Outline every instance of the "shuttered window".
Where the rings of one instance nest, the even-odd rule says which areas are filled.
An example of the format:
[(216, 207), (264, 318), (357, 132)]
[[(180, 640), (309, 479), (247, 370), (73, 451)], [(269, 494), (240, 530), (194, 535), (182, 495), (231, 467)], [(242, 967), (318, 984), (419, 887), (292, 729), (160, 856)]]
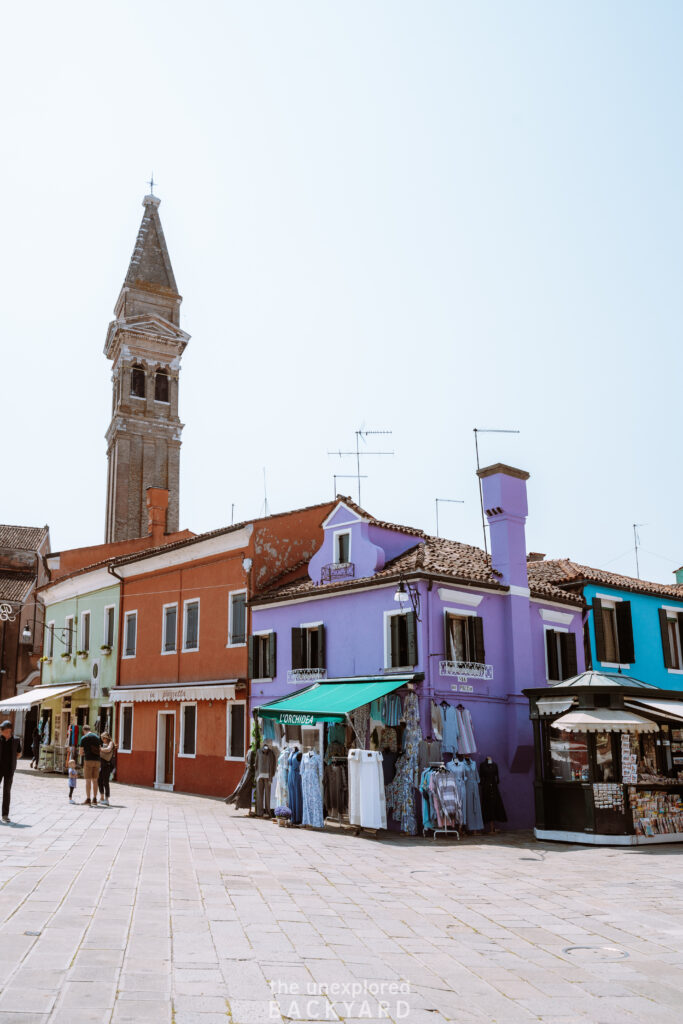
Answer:
[(593, 617), (597, 659), (602, 663), (623, 664), (634, 664), (635, 655), (630, 601), (608, 601), (604, 599), (593, 598)]
[(184, 611), (183, 651), (191, 651), (199, 649), (199, 614), (200, 604), (199, 600), (185, 601)]
[(576, 638), (575, 633), (546, 629), (546, 647), (547, 677), (549, 681), (560, 681), (571, 678), (577, 674)]
[(133, 705), (120, 705), (120, 719), (119, 752), (130, 752), (132, 748), (133, 722)]
[(683, 613), (671, 612), (663, 608), (659, 608), (659, 615), (664, 663), (667, 669), (680, 670), (683, 666), (682, 640), (683, 636)]
[(181, 748), (183, 756), (195, 756), (196, 752), (196, 734), (197, 712), (197, 704), (182, 704), (181, 731)]
[(229, 619), (229, 644), (234, 645), (244, 644), (246, 641), (246, 592), (239, 592), (230, 594)]
[(87, 652), (90, 648), (90, 611), (81, 613), (81, 645), (80, 649)]
[(315, 626), (293, 628), (291, 633), (292, 639), (292, 669), (325, 669), (325, 626), (320, 624)]
[(444, 648), (446, 660), (465, 662), (485, 663), (485, 655), (483, 631), (483, 619), (479, 616), (463, 616), (445, 612), (445, 637)]
[(388, 667), (405, 667), (417, 665), (418, 659), (416, 617), (414, 612), (398, 613), (389, 615), (388, 658)]
[(163, 653), (175, 652), (177, 643), (177, 604), (165, 606), (163, 612)]
[(73, 654), (73, 649), (74, 639), (73, 635), (74, 625), (74, 620), (73, 616), (67, 616), (65, 619), (65, 652), (69, 654)]
[(227, 706), (226, 745), (226, 758), (242, 760), (245, 756), (245, 704), (228, 701)]
[(104, 637), (103, 642), (105, 646), (113, 647), (114, 641), (114, 614), (115, 610), (113, 606), (109, 606), (105, 608), (104, 615)]
[(134, 657), (136, 653), (137, 627), (137, 612), (128, 612), (125, 616), (124, 641), (124, 657)]
[(266, 634), (257, 634), (249, 637), (248, 652), (248, 674), (250, 679), (273, 679), (276, 674), (276, 635), (274, 631)]

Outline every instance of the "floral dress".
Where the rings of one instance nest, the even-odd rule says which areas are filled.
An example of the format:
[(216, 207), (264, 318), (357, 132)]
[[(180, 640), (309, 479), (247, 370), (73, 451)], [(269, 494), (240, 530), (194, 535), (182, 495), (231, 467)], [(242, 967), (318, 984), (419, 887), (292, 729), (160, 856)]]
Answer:
[(406, 698), (404, 708), (404, 715), (406, 726), (403, 739), (403, 752), (396, 762), (396, 773), (386, 792), (387, 806), (392, 808), (394, 818), (398, 821), (401, 831), (411, 835), (417, 835), (416, 804), (416, 788), (418, 784), (418, 758), (419, 744), (422, 738), (419, 715), (418, 695), (411, 691)]
[(310, 751), (303, 755), (301, 763), (301, 776), (303, 807), (302, 824), (322, 828), (324, 823), (323, 816), (322, 785), (323, 763), (319, 754), (314, 751)]

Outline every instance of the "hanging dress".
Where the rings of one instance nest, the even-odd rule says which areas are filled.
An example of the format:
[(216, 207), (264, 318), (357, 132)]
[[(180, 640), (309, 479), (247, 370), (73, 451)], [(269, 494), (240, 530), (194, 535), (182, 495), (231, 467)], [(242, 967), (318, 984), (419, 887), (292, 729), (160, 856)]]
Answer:
[(316, 751), (309, 751), (302, 756), (301, 766), (302, 808), (302, 824), (322, 828), (324, 823), (323, 814), (322, 785), (323, 764), (322, 759)]
[(288, 788), (287, 783), (288, 771), (288, 767), (290, 752), (285, 746), (279, 755), (277, 763), (276, 776), (275, 807), (288, 807)]
[(453, 775), (455, 782), (462, 810), (462, 821), (467, 827), (466, 810), (467, 805), (466, 788), (466, 771), (464, 762), (453, 759), (446, 766), (449, 772)]
[(499, 775), (497, 763), (485, 759), (479, 766), (482, 818), (485, 823), (496, 822), (507, 822), (507, 816), (499, 790)]
[(294, 748), (289, 757), (288, 766), (288, 805), (292, 813), (291, 821), (295, 824), (300, 824), (302, 820), (303, 807), (302, 806), (302, 797), (301, 764), (302, 754), (298, 749)]
[(479, 775), (476, 764), (472, 761), (464, 762), (465, 770), (465, 825), (469, 831), (478, 831), (483, 829), (483, 823), (479, 790)]

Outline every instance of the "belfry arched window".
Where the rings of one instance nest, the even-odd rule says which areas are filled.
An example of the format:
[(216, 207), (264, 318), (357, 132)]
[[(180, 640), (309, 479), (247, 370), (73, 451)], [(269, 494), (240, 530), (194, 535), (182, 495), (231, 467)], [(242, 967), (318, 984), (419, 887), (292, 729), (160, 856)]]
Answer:
[(168, 373), (162, 369), (156, 371), (155, 378), (155, 400), (161, 402), (169, 402), (169, 380)]
[(131, 374), (131, 383), (130, 392), (132, 396), (140, 398), (145, 398), (145, 370), (141, 365), (137, 364), (132, 367)]

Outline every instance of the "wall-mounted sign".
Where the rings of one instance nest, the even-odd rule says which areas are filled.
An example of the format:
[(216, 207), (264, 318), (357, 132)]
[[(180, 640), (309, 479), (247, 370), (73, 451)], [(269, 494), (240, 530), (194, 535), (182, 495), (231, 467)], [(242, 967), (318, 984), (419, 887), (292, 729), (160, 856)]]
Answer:
[(308, 714), (286, 713), (279, 716), (279, 724), (302, 725), (313, 725), (315, 721), (315, 716)]
[(474, 686), (469, 684), (458, 683), (456, 684), (451, 684), (451, 690), (455, 692), (468, 693), (474, 693)]

